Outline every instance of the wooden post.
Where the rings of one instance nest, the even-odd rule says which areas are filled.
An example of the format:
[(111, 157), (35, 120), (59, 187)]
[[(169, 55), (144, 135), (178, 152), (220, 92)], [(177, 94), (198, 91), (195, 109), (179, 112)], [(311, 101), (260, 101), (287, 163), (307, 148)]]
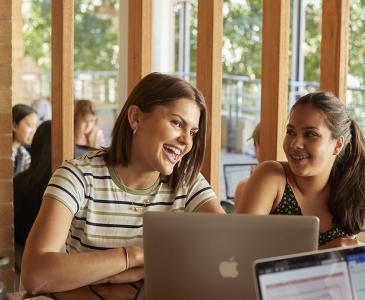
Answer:
[(289, 31), (290, 9), (290, 0), (284, 0), (277, 1), (267, 0), (263, 0), (263, 24), (262, 47), (262, 71), (261, 114), (260, 137), (261, 154), (264, 160), (284, 160), (285, 156), (282, 149), (282, 144), (285, 132), (285, 123), (287, 114), (288, 100), (288, 83), (289, 65), (288, 61), (289, 47)]
[(73, 127), (73, 77), (74, 21), (74, 0), (63, 0), (61, 1), (52, 1), (52, 89), (51, 93), (52, 109), (52, 169), (54, 170), (65, 160), (73, 157), (74, 130)]
[(202, 92), (206, 99), (209, 115), (207, 142), (205, 158), (202, 172), (207, 180), (208, 180), (219, 198), (219, 185), (221, 140), (221, 97), (222, 75), (222, 47), (223, 19), (222, 14), (223, 4), (223, 0), (198, 0), (198, 33), (197, 56), (197, 86)]
[(10, 263), (6, 267), (2, 267), (0, 271), (0, 281), (4, 283), (6, 287), (9, 291), (13, 291), (15, 275), (14, 270), (14, 248), (13, 215), (13, 188), (12, 181), (13, 175), (12, 158), (12, 98), (14, 95), (12, 89), (12, 85), (14, 81), (13, 59), (13, 55), (15, 44), (13, 43), (14, 33), (12, 26), (12, 19), (15, 12), (13, 9), (17, 0), (1, 0), (0, 5), (0, 97), (0, 167), (0, 256), (5, 256), (10, 258)]
[(322, 22), (321, 59), (320, 64), (320, 89), (324, 91), (329, 91), (336, 95), (341, 100), (345, 101), (346, 97), (346, 92), (347, 86), (346, 81), (348, 65), (349, 13), (350, 9), (349, 0), (328, 0), (323, 1)]
[(151, 34), (152, 17), (152, 0), (129, 0), (128, 9), (129, 9), (128, 24), (128, 28), (129, 32), (128, 37), (128, 93), (130, 93), (138, 82), (146, 75), (151, 72), (151, 39), (152, 33)]

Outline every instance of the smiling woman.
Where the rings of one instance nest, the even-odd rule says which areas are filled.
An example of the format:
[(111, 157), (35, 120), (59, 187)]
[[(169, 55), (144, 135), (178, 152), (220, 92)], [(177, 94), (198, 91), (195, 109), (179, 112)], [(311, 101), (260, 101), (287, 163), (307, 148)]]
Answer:
[(363, 135), (356, 122), (350, 119), (343, 103), (331, 94), (319, 92), (309, 94), (302, 97), (292, 107), (283, 146), (288, 162), (265, 162), (258, 166), (244, 191), (238, 211), (242, 213), (275, 214), (306, 215), (314, 215), (320, 218), (320, 231), (319, 246), (324, 247), (332, 247), (357, 243), (356, 236), (364, 228), (365, 210), (365, 180), (364, 176), (365, 162), (365, 144)]
[[(203, 212), (212, 212), (223, 213), (215, 194), (200, 172), (205, 146), (206, 124), (206, 108), (203, 96), (196, 88), (178, 77), (156, 73), (152, 73), (141, 80), (129, 96), (115, 124), (112, 135), (112, 142), (109, 148), (88, 153), (78, 158), (65, 162), (53, 175), (45, 192), (40, 212), (28, 238), (23, 258), (22, 271), (22, 281), (26, 289), (31, 292), (64, 291), (90, 284), (108, 282), (112, 283), (136, 281), (144, 277), (143, 267), (144, 259), (142, 243), (143, 215), (144, 211)], [(68, 254), (61, 253), (65, 243)]]

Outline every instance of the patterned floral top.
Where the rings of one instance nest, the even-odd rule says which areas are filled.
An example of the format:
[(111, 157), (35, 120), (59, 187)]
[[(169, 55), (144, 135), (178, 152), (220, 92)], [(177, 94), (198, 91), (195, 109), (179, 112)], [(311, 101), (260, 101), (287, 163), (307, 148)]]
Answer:
[[(275, 215), (303, 215), (303, 214), (291, 187), (287, 181), (287, 174), (284, 165), (280, 162), (284, 169), (286, 177), (286, 184), (284, 192), (279, 204), (274, 210), (271, 214)], [(335, 226), (329, 230), (319, 234), (319, 246), (323, 245), (335, 239), (349, 235), (345, 230), (338, 226)]]

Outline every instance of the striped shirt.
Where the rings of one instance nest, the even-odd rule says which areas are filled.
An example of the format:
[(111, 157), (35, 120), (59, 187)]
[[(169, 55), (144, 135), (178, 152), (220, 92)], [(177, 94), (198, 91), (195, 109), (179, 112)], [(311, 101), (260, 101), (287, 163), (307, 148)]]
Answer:
[(71, 225), (66, 243), (66, 250), (70, 253), (114, 248), (131, 245), (142, 244), (143, 218), (143, 213), (147, 211), (194, 212), (208, 201), (215, 200), (216, 196), (208, 183), (200, 173), (190, 187), (184, 186), (175, 193), (168, 185), (162, 175), (150, 188), (143, 190), (134, 190), (122, 185), (118, 180), (113, 168), (105, 164), (102, 150), (86, 153), (81, 157), (64, 162), (53, 175), (45, 192), (45, 196), (58, 200), (66, 206), (74, 216)]

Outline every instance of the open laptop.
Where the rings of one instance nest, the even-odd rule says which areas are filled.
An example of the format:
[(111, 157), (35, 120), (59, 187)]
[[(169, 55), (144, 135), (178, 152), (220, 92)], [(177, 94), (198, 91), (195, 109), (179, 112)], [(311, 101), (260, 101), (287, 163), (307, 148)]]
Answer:
[(264, 300), (283, 299), (287, 300), (300, 299), (305, 299), (320, 300), (324, 299), (345, 300), (360, 300), (365, 299), (365, 246), (358, 246), (350, 248), (338, 248), (327, 250), (323, 250), (312, 253), (306, 253), (266, 259), (257, 260), (254, 264), (254, 270), (256, 282), (257, 299)]
[(250, 176), (252, 167), (256, 166), (256, 163), (242, 163), (240, 164), (224, 164), (223, 166), (224, 184), (226, 195), (226, 199), (229, 200), (233, 200), (234, 198), (236, 188), (239, 182), (244, 179), (248, 179)]
[(319, 221), (317, 217), (291, 216), (277, 216), (249, 215), (237, 214), (225, 215), (205, 213), (183, 213), (147, 212), (144, 216), (144, 233), (145, 281), (145, 296), (147, 300), (216, 299), (244, 299), (248, 300), (255, 299), (254, 283), (252, 273), (252, 264), (255, 259), (260, 258), (299, 252), (315, 250), (318, 243)]

